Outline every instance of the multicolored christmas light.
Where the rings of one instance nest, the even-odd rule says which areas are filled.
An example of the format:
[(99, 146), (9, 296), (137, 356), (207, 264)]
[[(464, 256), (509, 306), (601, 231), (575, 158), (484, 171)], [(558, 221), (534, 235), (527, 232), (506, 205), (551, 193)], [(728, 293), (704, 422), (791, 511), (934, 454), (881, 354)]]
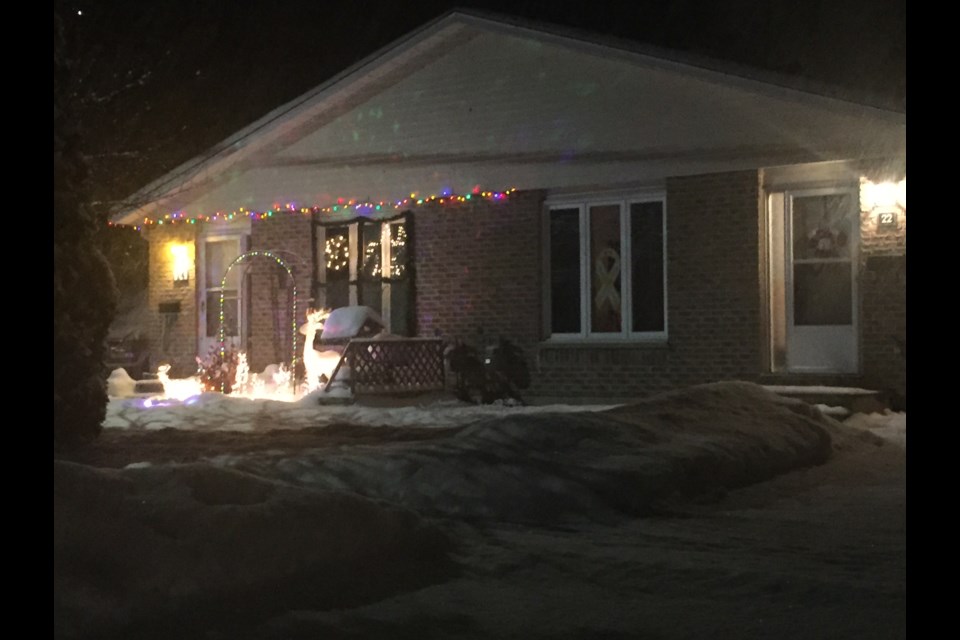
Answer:
[[(227, 268), (221, 281), (219, 317), (219, 343), (221, 362), (225, 361), (226, 353), (225, 324), (225, 291), (227, 287), (227, 278), (232, 268), (237, 264), (254, 257), (265, 257), (273, 260), (289, 274), (292, 285), (292, 313), (291, 317), (292, 331), (292, 344), (291, 373), (296, 371), (297, 353), (297, 290), (296, 281), (291, 269), (279, 256), (269, 251), (254, 250), (242, 254), (232, 261)], [(221, 382), (221, 393), (225, 393), (225, 378)], [(295, 377), (291, 374), (291, 383), (295, 384)]]
[[(141, 223), (134, 225), (138, 231), (144, 227), (178, 224), (193, 224), (220, 221), (227, 221), (245, 217), (259, 220), (273, 217), (282, 213), (306, 215), (313, 214), (329, 214), (352, 210), (356, 215), (365, 216), (374, 215), (378, 212), (392, 209), (396, 210), (438, 202), (441, 205), (452, 205), (470, 202), (480, 198), (495, 201), (504, 200), (518, 189), (512, 188), (502, 191), (487, 191), (476, 188), (470, 193), (463, 195), (444, 191), (440, 195), (418, 196), (415, 191), (407, 198), (395, 201), (382, 201), (378, 202), (338, 199), (336, 204), (325, 206), (301, 207), (292, 202), (284, 203), (274, 203), (273, 207), (265, 211), (251, 211), (242, 207), (229, 213), (220, 211), (210, 215), (190, 215), (183, 211), (175, 211), (157, 219), (145, 218)], [(109, 226), (130, 226), (109, 222)]]

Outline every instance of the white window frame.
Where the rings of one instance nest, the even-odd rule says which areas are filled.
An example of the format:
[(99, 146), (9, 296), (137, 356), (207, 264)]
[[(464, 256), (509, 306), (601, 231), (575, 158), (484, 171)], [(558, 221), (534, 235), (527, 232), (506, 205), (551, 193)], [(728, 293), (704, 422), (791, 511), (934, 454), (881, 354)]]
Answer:
[[(661, 343), (667, 341), (669, 330), (667, 248), (667, 219), (668, 213), (666, 195), (663, 191), (643, 193), (632, 193), (626, 196), (597, 195), (590, 197), (548, 199), (545, 205), (545, 216), (547, 246), (544, 252), (546, 262), (545, 303), (547, 342), (640, 342)], [(630, 331), (633, 324), (632, 248), (630, 237), (630, 205), (659, 201), (662, 207), (662, 226), (663, 317), (664, 327), (662, 331)], [(591, 245), (589, 212), (592, 207), (618, 205), (620, 209), (621, 283), (621, 332), (592, 333), (591, 292)], [(552, 289), (549, 238), (549, 229), (552, 211), (575, 209), (579, 210), (580, 258), (580, 331), (576, 333), (552, 333), (551, 328), (552, 323), (550, 298)]]

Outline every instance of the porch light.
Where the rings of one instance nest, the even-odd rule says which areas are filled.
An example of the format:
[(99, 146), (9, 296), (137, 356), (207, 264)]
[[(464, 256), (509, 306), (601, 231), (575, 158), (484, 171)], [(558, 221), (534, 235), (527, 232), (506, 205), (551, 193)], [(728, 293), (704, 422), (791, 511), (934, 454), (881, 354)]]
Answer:
[(173, 281), (175, 285), (183, 286), (189, 282), (190, 276), (193, 266), (190, 256), (189, 246), (185, 244), (171, 244), (170, 251), (172, 257), (173, 275)]
[(860, 199), (862, 211), (889, 210), (898, 207), (905, 211), (906, 207), (906, 179), (904, 178), (898, 182), (873, 182), (867, 179), (861, 179)]

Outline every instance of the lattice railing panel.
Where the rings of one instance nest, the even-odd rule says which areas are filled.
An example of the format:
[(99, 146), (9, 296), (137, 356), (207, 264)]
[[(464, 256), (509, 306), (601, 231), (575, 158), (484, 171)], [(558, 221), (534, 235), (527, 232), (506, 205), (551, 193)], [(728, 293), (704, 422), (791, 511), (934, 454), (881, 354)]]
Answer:
[(391, 393), (415, 391), (440, 390), (444, 388), (445, 376), (443, 353), (444, 347), (442, 339), (422, 338), (384, 340), (364, 339), (353, 339), (346, 349), (345, 360), (350, 369), (350, 381), (355, 393)]

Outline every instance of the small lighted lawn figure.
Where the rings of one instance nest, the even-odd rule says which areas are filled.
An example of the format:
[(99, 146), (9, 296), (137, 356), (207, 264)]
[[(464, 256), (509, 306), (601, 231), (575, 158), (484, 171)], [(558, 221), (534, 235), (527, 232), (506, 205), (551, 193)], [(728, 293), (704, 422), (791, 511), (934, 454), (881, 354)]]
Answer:
[(234, 390), (239, 394), (245, 394), (249, 392), (250, 380), (249, 366), (247, 360), (247, 356), (245, 352), (241, 351), (238, 355), (238, 360), (235, 375), (235, 379)]
[(204, 391), (204, 386), (199, 376), (195, 376), (181, 379), (171, 379), (168, 374), (171, 367), (168, 363), (158, 366), (157, 376), (164, 389), (164, 398), (182, 401), (194, 396), (199, 395)]
[(303, 359), (305, 371), (305, 391), (309, 393), (318, 388), (320, 384), (329, 380), (341, 357), (339, 352), (332, 350), (319, 351), (314, 348), (314, 341), (318, 332), (322, 332), (324, 323), (330, 314), (330, 309), (318, 309), (308, 308), (306, 314), (306, 323), (300, 327), (300, 331), (305, 337), (303, 351)]

